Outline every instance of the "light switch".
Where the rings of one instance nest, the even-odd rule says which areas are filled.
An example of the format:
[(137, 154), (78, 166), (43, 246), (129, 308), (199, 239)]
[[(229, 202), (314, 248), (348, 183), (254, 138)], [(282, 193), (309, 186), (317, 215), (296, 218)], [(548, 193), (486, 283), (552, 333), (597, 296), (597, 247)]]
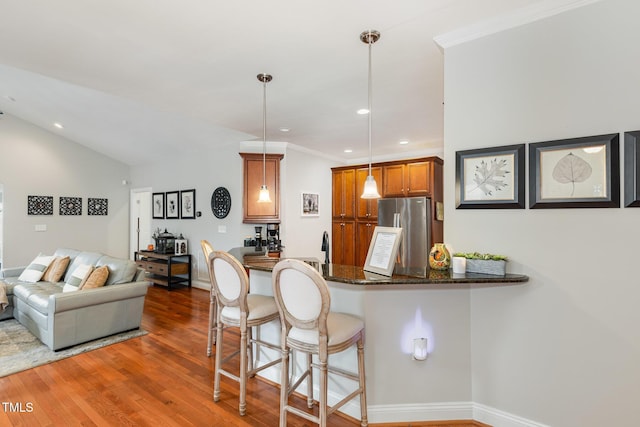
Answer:
[(225, 233), (227, 232), (227, 228), (226, 225), (218, 225), (218, 232), (221, 233)]
[(47, 231), (47, 225), (45, 224), (38, 224), (34, 226), (35, 231), (38, 232), (42, 232)]

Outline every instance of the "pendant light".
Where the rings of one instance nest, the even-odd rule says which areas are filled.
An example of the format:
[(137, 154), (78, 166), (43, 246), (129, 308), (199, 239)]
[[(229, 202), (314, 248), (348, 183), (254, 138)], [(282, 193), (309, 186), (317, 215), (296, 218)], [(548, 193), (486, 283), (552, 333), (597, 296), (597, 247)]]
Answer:
[(369, 154), (369, 172), (364, 185), (364, 191), (360, 198), (367, 199), (377, 199), (381, 197), (377, 189), (377, 184), (372, 174), (372, 144), (371, 140), (372, 108), (372, 69), (371, 58), (372, 44), (376, 42), (380, 37), (380, 32), (373, 30), (369, 30), (361, 33), (360, 38), (361, 41), (368, 44), (369, 51), (368, 62), (368, 132)]
[(272, 80), (272, 76), (268, 74), (262, 74), (257, 75), (258, 80), (263, 83), (263, 184), (260, 189), (258, 203), (271, 203), (270, 195), (266, 183), (266, 84)]

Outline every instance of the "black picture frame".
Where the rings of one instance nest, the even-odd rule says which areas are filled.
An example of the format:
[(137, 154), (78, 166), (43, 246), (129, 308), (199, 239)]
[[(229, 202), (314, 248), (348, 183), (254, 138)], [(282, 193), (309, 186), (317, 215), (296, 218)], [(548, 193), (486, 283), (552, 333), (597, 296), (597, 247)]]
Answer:
[(460, 151), (456, 151), (456, 209), (525, 209), (525, 144), (510, 145)]
[(529, 144), (529, 209), (566, 208), (609, 208), (620, 207), (619, 133), (601, 135), (535, 143)]
[(152, 193), (152, 219), (165, 219), (165, 193), (163, 192)]
[(196, 219), (196, 189), (190, 189), (188, 190), (184, 190), (180, 192), (180, 210), (182, 219)]
[(640, 207), (640, 131), (629, 131), (624, 133), (624, 207)]
[(165, 200), (166, 205), (165, 208), (165, 215), (166, 219), (180, 219), (180, 202), (179, 191), (165, 192), (166, 197)]

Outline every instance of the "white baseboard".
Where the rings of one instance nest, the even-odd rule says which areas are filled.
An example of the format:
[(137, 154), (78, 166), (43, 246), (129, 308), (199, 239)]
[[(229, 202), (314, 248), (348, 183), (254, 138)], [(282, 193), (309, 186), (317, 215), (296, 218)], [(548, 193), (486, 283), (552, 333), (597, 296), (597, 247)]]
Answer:
[(488, 424), (494, 427), (549, 427), (548, 425), (540, 423), (502, 411), (485, 405), (474, 403), (473, 412), (473, 418), (474, 420)]

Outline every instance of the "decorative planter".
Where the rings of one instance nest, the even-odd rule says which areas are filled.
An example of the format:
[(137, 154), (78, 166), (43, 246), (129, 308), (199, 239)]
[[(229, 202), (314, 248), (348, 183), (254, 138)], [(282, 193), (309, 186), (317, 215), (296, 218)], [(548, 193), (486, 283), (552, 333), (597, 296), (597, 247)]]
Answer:
[(504, 276), (506, 273), (506, 261), (502, 260), (492, 260), (470, 259), (466, 259), (466, 273), (478, 273)]

